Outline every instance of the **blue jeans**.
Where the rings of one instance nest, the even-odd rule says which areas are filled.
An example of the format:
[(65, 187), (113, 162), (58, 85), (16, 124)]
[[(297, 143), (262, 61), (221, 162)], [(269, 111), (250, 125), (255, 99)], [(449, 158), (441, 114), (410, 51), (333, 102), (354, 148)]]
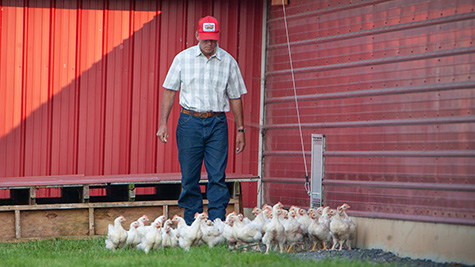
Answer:
[(213, 220), (217, 218), (225, 219), (226, 208), (229, 202), (230, 196), (229, 191), (225, 183), (225, 170), (227, 165), (228, 149), (228, 127), (225, 113), (215, 116), (207, 118), (201, 118), (186, 114), (180, 113), (176, 134), (178, 151), (178, 155), (182, 176), (182, 192), (178, 201), (179, 206), (185, 209), (184, 214), (184, 218), (188, 225), (192, 223), (196, 212), (203, 213), (203, 204), (200, 186), (199, 185), (203, 160), (208, 174), (207, 197), (209, 202), (208, 207), (208, 213), (209, 219)]

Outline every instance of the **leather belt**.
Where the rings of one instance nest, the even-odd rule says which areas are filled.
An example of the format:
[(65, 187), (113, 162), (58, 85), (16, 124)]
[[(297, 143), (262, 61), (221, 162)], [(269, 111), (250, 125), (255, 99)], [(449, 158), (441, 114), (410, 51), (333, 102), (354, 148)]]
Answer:
[(183, 108), (182, 107), (181, 112), (185, 114), (190, 115), (201, 118), (207, 118), (220, 115), (220, 114), (224, 112), (197, 112), (189, 110)]

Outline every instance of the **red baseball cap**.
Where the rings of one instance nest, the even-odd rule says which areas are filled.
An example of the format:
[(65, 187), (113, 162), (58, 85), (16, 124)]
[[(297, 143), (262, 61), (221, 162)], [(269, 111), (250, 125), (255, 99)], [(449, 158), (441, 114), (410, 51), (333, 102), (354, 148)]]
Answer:
[(200, 19), (198, 25), (198, 32), (200, 40), (218, 40), (219, 38), (219, 25), (217, 19), (211, 16), (207, 16), (205, 17)]

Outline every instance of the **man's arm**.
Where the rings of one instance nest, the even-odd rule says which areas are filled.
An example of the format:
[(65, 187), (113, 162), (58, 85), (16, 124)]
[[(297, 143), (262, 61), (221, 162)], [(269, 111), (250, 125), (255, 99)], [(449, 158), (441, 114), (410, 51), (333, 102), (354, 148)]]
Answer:
[(161, 110), (161, 115), (159, 128), (157, 134), (156, 134), (159, 139), (164, 143), (166, 143), (168, 138), (168, 131), (167, 124), (168, 118), (174, 103), (174, 99), (176, 94), (176, 91), (165, 89), (163, 96)]
[[(237, 128), (238, 129), (244, 129), (243, 113), (243, 109), (241, 97), (237, 99), (230, 99), (230, 106), (233, 113), (234, 118)], [(236, 152), (237, 154), (241, 153), (244, 149), (246, 144), (245, 141), (245, 134), (244, 132), (240, 132), (238, 131), (236, 137)]]

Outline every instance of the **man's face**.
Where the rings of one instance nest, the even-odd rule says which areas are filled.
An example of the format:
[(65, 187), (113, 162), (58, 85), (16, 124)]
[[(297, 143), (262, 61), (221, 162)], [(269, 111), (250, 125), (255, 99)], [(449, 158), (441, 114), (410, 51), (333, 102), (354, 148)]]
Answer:
[(205, 56), (209, 58), (210, 57), (215, 53), (217, 45), (217, 41), (215, 40), (200, 40), (198, 36), (197, 37), (201, 51)]

